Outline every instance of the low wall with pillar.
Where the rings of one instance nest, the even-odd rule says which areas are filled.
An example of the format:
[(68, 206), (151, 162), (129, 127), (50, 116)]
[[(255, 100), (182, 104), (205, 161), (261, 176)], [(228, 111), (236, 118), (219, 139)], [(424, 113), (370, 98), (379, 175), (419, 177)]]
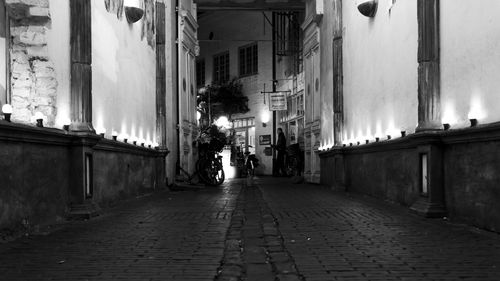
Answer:
[(82, 203), (75, 196), (75, 186), (74, 175), (82, 174), (81, 167), (74, 156), (74, 151), (82, 143), (87, 143), (86, 139), (93, 140), (88, 151), (92, 156), (92, 167), (90, 176), (92, 189), (91, 196), (87, 196), (84, 201), (98, 207), (105, 207), (119, 200), (166, 188), (164, 160), (167, 152), (105, 139), (97, 135), (82, 136), (57, 129), (34, 127), (0, 121), (0, 173), (1, 177), (0, 192), (0, 241), (3, 233), (14, 231), (33, 231), (35, 227), (65, 220), (70, 214), (73, 203)]
[[(500, 174), (496, 172), (500, 164), (500, 156), (496, 152), (500, 143), (500, 123), (470, 128), (428, 133), (418, 133), (402, 138), (357, 146), (336, 148), (321, 153), (322, 183), (330, 186), (334, 189), (363, 194), (404, 205), (427, 216), (447, 216), (453, 220), (462, 222), (500, 233), (500, 209), (496, 207), (500, 199), (500, 189), (498, 185)], [(422, 154), (427, 154), (427, 165), (423, 168)], [(428, 193), (423, 195), (424, 180)]]

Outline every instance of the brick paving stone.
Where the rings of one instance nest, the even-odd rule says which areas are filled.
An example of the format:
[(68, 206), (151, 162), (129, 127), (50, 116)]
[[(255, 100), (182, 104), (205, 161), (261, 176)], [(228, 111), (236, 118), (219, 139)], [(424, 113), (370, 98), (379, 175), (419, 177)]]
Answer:
[(206, 188), (198, 191), (164, 192), (128, 201), (108, 211), (104, 215), (88, 221), (80, 221), (68, 223), (55, 232), (42, 236), (28, 236), (15, 241), (0, 245), (0, 280), (138, 280), (214, 280), (224, 251), (225, 236), (241, 185), (229, 183), (217, 188)]
[(288, 280), (292, 281), (373, 280), (387, 281), (450, 280), (500, 280), (500, 236), (441, 220), (424, 219), (411, 214), (404, 208), (379, 201), (350, 194), (334, 192), (317, 185), (298, 185), (286, 183), (289, 179), (255, 179), (253, 186), (246, 186), (245, 182), (231, 181), (221, 187), (177, 192), (166, 192), (128, 201), (90, 221), (71, 222), (46, 235), (24, 237), (15, 241), (0, 245), (0, 280), (162, 280), (189, 281), (214, 280), (219, 281)]
[(317, 185), (303, 185), (284, 184), (283, 180), (264, 179), (254, 181), (259, 187), (267, 204), (278, 223), (284, 246), (295, 262), (297, 269), (306, 280), (500, 280), (500, 235), (479, 231), (442, 220), (425, 219), (409, 213), (407, 209), (372, 199), (344, 193), (335, 192)]

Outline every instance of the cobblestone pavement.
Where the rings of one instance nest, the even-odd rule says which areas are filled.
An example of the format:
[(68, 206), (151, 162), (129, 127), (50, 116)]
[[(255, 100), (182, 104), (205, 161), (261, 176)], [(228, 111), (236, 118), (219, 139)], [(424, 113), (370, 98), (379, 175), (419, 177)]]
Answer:
[(224, 250), (225, 236), (240, 188), (239, 185), (227, 185), (220, 188), (210, 188), (193, 191), (167, 192), (130, 201), (111, 210), (107, 214), (85, 222), (76, 222), (65, 226), (60, 230), (45, 236), (30, 236), (0, 246), (0, 280), (137, 280), (213, 280), (219, 266)]
[(321, 186), (288, 184), (289, 179), (257, 179), (253, 185), (244, 181), (234, 181), (220, 188), (209, 188), (157, 194), (129, 201), (90, 221), (69, 223), (59, 230), (44, 236), (29, 236), (0, 246), (0, 280), (173, 280), (258, 281), (377, 280), (500, 280), (500, 236), (439, 220), (424, 219), (409, 213), (407, 209), (374, 200), (333, 192)]
[(335, 193), (322, 187), (314, 186), (283, 185), (278, 182), (267, 181), (259, 184), (265, 200), (268, 204), (279, 225), (279, 229), (284, 241), (284, 246), (293, 258), (298, 271), (307, 281), (328, 280), (500, 280), (500, 235), (476, 230), (468, 227), (452, 224), (442, 220), (433, 220), (425, 219), (409, 213), (407, 209), (373, 200), (356, 197), (352, 198), (345, 194)]

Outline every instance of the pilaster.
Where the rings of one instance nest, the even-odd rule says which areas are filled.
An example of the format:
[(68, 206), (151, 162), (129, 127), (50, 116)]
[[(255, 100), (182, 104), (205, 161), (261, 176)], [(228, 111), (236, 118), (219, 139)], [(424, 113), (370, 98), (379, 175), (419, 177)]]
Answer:
[(92, 97), (91, 93), (92, 87), (92, 73), (91, 68), (92, 58), (91, 54), (92, 52), (91, 39), (92, 35), (91, 26), (91, 0), (81, 0), (77, 1), (70, 1), (70, 28), (71, 32), (70, 36), (71, 54), (71, 90), (70, 97), (71, 121), (70, 130), (76, 132), (90, 132), (95, 133), (92, 123)]
[(419, 64), (418, 71), (418, 124), (417, 131), (429, 131), (441, 129), (440, 94), (440, 35), (439, 12), (440, 3), (439, 0), (418, 0), (417, 6), (418, 28), (418, 60)]
[(165, 46), (166, 38), (165, 19), (166, 21), (165, 8), (165, 4), (161, 2), (156, 2), (156, 25), (155, 23), (156, 31), (156, 115), (156, 129), (157, 141), (160, 147), (166, 147), (167, 140), (166, 131), (166, 58), (166, 50)]

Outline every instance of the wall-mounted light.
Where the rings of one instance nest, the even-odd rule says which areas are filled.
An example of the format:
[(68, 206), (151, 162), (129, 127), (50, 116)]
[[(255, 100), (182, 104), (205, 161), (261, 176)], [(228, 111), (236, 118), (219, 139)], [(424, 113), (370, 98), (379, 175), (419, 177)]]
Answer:
[(374, 17), (377, 11), (378, 4), (378, 0), (363, 0), (365, 1), (360, 1), (357, 8), (361, 14), (367, 17)]
[(102, 137), (106, 136), (105, 135), (106, 129), (102, 127), (100, 127), (96, 129), (96, 133)]
[(71, 124), (71, 119), (69, 118), (65, 118), (63, 121), (63, 130), (68, 131), (69, 131), (69, 128)]
[(270, 119), (270, 115), (268, 111), (264, 111), (262, 114), (261, 118), (262, 124), (263, 127), (267, 127), (267, 123), (268, 123)]
[(144, 10), (141, 4), (141, 0), (125, 0), (124, 2), (125, 14), (128, 22), (130, 23), (134, 23), (138, 21), (142, 18), (144, 14)]
[(11, 122), (11, 115), (13, 111), (13, 109), (11, 105), (9, 104), (4, 104), (2, 107), (2, 112), (4, 116), (4, 120), (8, 122)]
[(36, 112), (34, 116), (34, 117), (36, 121), (36, 126), (39, 127), (43, 127), (43, 123), (44, 115), (40, 112)]
[(478, 120), (476, 119), (469, 119), (470, 123), (470, 127), (474, 127), (477, 126), (478, 122)]
[(449, 130), (451, 126), (450, 125), (449, 123), (447, 123), (443, 124), (444, 131), (445, 130)]

